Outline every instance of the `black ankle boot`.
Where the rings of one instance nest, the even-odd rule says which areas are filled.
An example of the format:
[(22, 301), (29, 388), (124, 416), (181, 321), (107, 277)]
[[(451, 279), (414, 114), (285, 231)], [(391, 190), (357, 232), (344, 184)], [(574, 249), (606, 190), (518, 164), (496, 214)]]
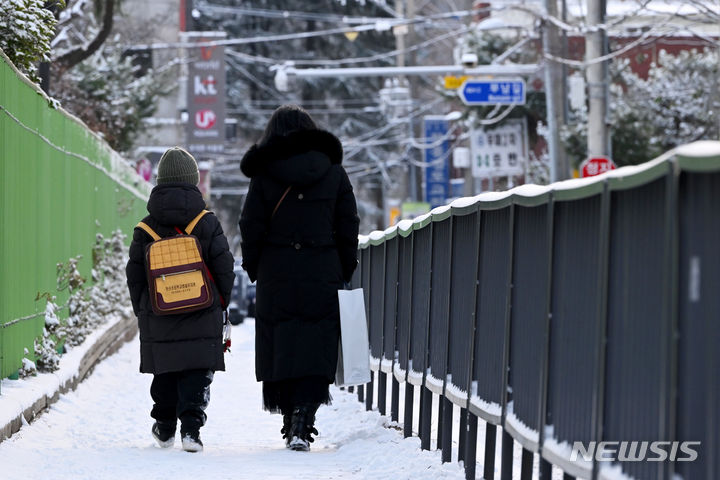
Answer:
[(293, 450), (300, 451), (309, 451), (310, 445), (314, 440), (311, 435), (318, 435), (318, 431), (314, 428), (315, 414), (319, 405), (302, 405), (295, 408), (292, 415), (288, 447)]
[(283, 439), (285, 439), (286, 447), (289, 447), (290, 439), (291, 439), (290, 434), (292, 423), (292, 411), (288, 412), (283, 412), (283, 426), (281, 432)]

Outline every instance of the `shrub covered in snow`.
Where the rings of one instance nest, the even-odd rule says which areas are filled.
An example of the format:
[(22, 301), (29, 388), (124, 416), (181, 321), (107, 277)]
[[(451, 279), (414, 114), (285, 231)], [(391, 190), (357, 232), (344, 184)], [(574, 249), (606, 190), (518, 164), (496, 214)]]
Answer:
[(40, 61), (50, 61), (51, 41), (55, 33), (56, 20), (52, 12), (43, 6), (47, 3), (54, 3), (64, 8), (64, 0), (59, 0), (55, 2), (46, 2), (42, 0), (3, 0), (0, 4), (0, 47), (15, 65), (32, 79), (38, 81), (36, 74), (37, 69), (36, 63)]
[(57, 265), (58, 279), (58, 291), (67, 290), (70, 295), (67, 303), (68, 319), (59, 319), (58, 312), (62, 309), (56, 303), (56, 297), (47, 293), (37, 296), (46, 300), (45, 325), (43, 336), (35, 340), (34, 352), (38, 371), (47, 372), (57, 370), (60, 358), (58, 347), (63, 343), (69, 346), (75, 346), (81, 344), (91, 332), (113, 315), (129, 309), (129, 298), (126, 287), (124, 273), (124, 266), (127, 254), (124, 242), (125, 236), (120, 230), (116, 230), (108, 240), (101, 234), (96, 234), (96, 242), (93, 248), (92, 286), (86, 286), (87, 280), (79, 273), (78, 266), (81, 256), (77, 256)]
[(59, 308), (55, 302), (56, 298), (46, 294), (45, 325), (42, 338), (36, 338), (34, 348), (37, 370), (41, 372), (51, 372), (58, 369), (60, 358), (58, 351), (58, 344), (66, 336), (66, 326), (58, 319), (57, 314)]
[[(38, 372), (37, 371), (36, 364), (28, 358), (22, 358), (22, 366), (18, 372), (19, 377), (23, 378), (34, 375)], [(27, 347), (24, 352), (27, 356), (29, 353)]]

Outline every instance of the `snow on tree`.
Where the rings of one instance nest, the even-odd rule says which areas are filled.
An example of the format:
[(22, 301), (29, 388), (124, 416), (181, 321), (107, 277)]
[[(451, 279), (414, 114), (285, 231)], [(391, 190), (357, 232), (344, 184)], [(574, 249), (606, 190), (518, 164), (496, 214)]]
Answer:
[[(688, 50), (673, 56), (664, 51), (659, 51), (658, 62), (651, 65), (647, 79), (643, 79), (631, 71), (628, 60), (620, 60), (611, 65), (611, 74), (615, 81), (611, 86), (610, 119), (613, 159), (619, 166), (643, 163), (677, 146), (697, 140), (716, 139), (720, 137), (720, 90), (717, 82), (720, 66), (717, 49), (703, 52)], [(571, 110), (571, 120), (560, 134), (574, 166), (578, 166), (587, 156), (587, 110), (584, 105), (580, 110)]]
[[(62, 73), (87, 59), (101, 48), (110, 35), (114, 22), (115, 7), (121, 0), (92, 0), (93, 17), (95, 21), (90, 24), (91, 32), (83, 31), (76, 32), (76, 41), (64, 51), (56, 51), (53, 61), (56, 72)], [(77, 26), (78, 22), (72, 22), (73, 18), (82, 17), (84, 13), (83, 7), (89, 2), (81, 0), (71, 8), (66, 11), (61, 12), (60, 17), (61, 34), (52, 43), (57, 44), (60, 39), (65, 40), (69, 38), (68, 30), (72, 31)], [(63, 24), (69, 20), (68, 28)], [(73, 0), (66, 0), (68, 4)], [(88, 42), (86, 38), (93, 38)]]
[(79, 117), (93, 130), (102, 135), (112, 148), (120, 152), (129, 151), (142, 131), (142, 120), (153, 115), (157, 106), (157, 98), (168, 93), (172, 87), (167, 74), (150, 70), (141, 73), (132, 56), (125, 55), (121, 44), (113, 43), (104, 46), (89, 58), (68, 71), (56, 81), (52, 88), (52, 92), (65, 108)]
[(701, 53), (694, 50), (685, 50), (674, 56), (662, 50), (659, 55), (657, 64), (652, 64), (647, 81), (642, 79), (626, 68), (627, 61), (620, 65), (621, 69), (620, 73), (625, 95), (615, 96), (620, 118), (634, 115), (651, 126), (650, 144), (663, 152), (682, 144), (700, 140), (716, 139), (720, 137), (719, 125), (720, 105), (720, 50), (707, 50)]
[(51, 3), (61, 8), (65, 6), (63, 0), (59, 0), (55, 2), (46, 2), (42, 0), (5, 0), (0, 3), (0, 47), (16, 66), (34, 81), (38, 82), (37, 71), (37, 62), (50, 60), (51, 41), (55, 34), (56, 19), (51, 11), (45, 8), (45, 3)]
[[(128, 50), (127, 45), (146, 39), (152, 27), (150, 18), (144, 24), (127, 18), (113, 8), (113, 0), (77, 0), (68, 4), (68, 8), (61, 12), (57, 35), (53, 42), (53, 55), (56, 59), (52, 66), (51, 95), (57, 98), (65, 109), (76, 115), (93, 130), (102, 135), (112, 148), (120, 152), (130, 151), (143, 129), (143, 119), (150, 117), (156, 112), (158, 98), (168, 93), (177, 85), (167, 65), (162, 71), (145, 67), (143, 52)], [(109, 35), (109, 24), (118, 30), (113, 35)], [(117, 17), (108, 23), (108, 11)]]

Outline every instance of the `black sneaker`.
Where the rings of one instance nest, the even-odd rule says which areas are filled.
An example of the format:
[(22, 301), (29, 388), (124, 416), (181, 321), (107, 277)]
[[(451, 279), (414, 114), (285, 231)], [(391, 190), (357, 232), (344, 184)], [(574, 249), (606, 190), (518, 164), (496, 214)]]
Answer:
[(174, 445), (175, 433), (175, 429), (168, 425), (163, 423), (155, 422), (152, 427), (151, 431), (153, 437), (161, 448), (170, 448)]
[(182, 440), (182, 447), (184, 451), (191, 452), (201, 452), (203, 449), (203, 444), (201, 440), (200, 441), (199, 431), (189, 431), (181, 434)]

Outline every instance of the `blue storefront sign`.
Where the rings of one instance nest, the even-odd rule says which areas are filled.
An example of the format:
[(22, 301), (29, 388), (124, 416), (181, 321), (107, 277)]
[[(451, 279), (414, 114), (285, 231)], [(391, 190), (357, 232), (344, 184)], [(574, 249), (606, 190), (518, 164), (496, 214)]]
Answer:
[(425, 201), (434, 208), (445, 204), (448, 197), (449, 181), (449, 143), (447, 139), (449, 125), (443, 116), (424, 116), (423, 121), (423, 129), (426, 142), (430, 147), (425, 149)]

